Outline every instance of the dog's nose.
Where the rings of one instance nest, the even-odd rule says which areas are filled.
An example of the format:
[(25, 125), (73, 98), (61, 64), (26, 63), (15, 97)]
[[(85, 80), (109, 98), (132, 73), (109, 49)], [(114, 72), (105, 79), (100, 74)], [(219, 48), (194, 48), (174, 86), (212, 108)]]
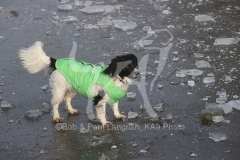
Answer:
[(135, 72), (135, 77), (134, 75), (135, 79), (139, 77), (140, 73), (139, 72)]

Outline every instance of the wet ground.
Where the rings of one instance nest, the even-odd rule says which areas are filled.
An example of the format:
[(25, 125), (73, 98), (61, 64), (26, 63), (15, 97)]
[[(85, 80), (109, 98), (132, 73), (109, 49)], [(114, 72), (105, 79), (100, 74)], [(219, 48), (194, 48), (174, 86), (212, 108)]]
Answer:
[[(152, 159), (193, 159), (230, 160), (239, 159), (240, 153), (240, 112), (234, 109), (239, 107), (239, 82), (240, 76), (239, 72), (240, 62), (238, 37), (240, 36), (239, 22), (240, 8), (240, 2), (236, 0), (212, 1), (159, 0), (155, 1), (131, 0), (94, 1), (90, 6), (99, 5), (124, 5), (109, 13), (87, 14), (79, 10), (85, 6), (75, 6), (73, 0), (68, 1), (73, 5), (72, 11), (61, 11), (57, 9), (61, 1), (34, 0), (16, 1), (18, 0), (6, 1), (1, 0), (0, 5), (0, 48), (1, 52), (0, 63), (0, 102), (7, 101), (12, 105), (11, 109), (0, 111), (0, 159), (99, 159), (135, 159), (139, 160)], [(135, 84), (130, 87), (128, 92), (136, 92), (136, 100), (129, 101), (126, 96), (120, 102), (120, 110), (126, 114), (130, 111), (138, 113), (138, 117), (124, 121), (114, 121), (112, 111), (108, 109), (107, 116), (119, 129), (111, 127), (104, 130), (96, 130), (97, 124), (90, 122), (86, 112), (87, 100), (78, 95), (73, 101), (73, 106), (82, 112), (77, 116), (69, 116), (63, 104), (60, 108), (60, 114), (65, 118), (65, 122), (59, 129), (52, 123), (51, 113), (47, 112), (34, 120), (30, 120), (25, 117), (26, 112), (33, 109), (42, 109), (44, 102), (50, 104), (51, 92), (42, 86), (48, 84), (49, 75), (43, 72), (32, 75), (28, 74), (19, 63), (17, 53), (20, 48), (29, 46), (39, 40), (45, 44), (44, 49), (47, 54), (55, 58), (68, 57), (73, 45), (74, 40), (77, 44), (76, 59), (95, 63), (103, 62), (107, 65), (112, 57), (126, 53), (134, 53), (142, 62), (147, 60), (146, 69), (146, 85), (139, 86), (146, 88), (147, 94), (143, 95)], [(205, 126), (201, 121), (201, 111), (210, 103), (216, 105), (216, 98), (218, 103), (228, 104), (229, 101), (237, 102), (233, 110), (227, 114), (223, 114), (225, 120), (217, 123), (211, 122), (212, 116)], [(159, 58), (159, 49), (149, 49), (139, 44), (139, 40), (147, 35), (145, 26), (150, 26), (152, 31), (160, 29), (168, 29), (171, 34), (165, 32), (157, 33), (150, 32), (152, 41), (150, 47), (170, 48), (169, 52), (163, 49), (160, 54), (168, 55), (159, 62), (166, 62), (155, 82), (151, 91), (150, 85), (161, 66), (156, 63)], [(110, 21), (119, 19), (137, 23), (137, 27), (124, 31), (112, 25), (106, 27), (98, 26), (97, 22), (104, 19)], [(142, 109), (147, 98), (150, 105), (145, 107), (150, 108), (160, 102), (165, 109), (162, 113), (157, 112), (160, 117), (158, 121), (150, 121), (147, 109)], [(197, 76), (188, 76), (176, 77), (180, 70), (197, 69), (196, 62), (201, 60), (208, 62), (203, 68), (197, 68), (204, 72)], [(216, 45), (216, 38), (235, 38), (229, 45)], [(77, 21), (69, 23), (65, 23), (60, 20), (67, 16), (76, 16)], [(209, 138), (209, 134), (221, 134), (222, 141), (216, 142)], [(207, 84), (202, 81), (206, 77), (214, 77), (215, 81)], [(90, 132), (84, 133), (83, 127), (88, 128)], [(217, 95), (217, 91), (222, 91), (222, 97)], [(198, 15), (206, 15), (200, 21)], [(163, 86), (159, 90), (158, 83)], [(170, 39), (170, 44), (164, 44)], [(175, 38), (171, 40), (170, 34)], [(143, 72), (141, 78), (145, 77)]]

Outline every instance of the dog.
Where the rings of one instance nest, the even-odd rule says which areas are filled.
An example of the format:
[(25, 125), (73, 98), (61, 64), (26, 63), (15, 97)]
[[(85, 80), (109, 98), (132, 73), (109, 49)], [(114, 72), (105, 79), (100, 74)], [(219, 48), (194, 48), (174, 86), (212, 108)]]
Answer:
[(64, 99), (69, 114), (75, 115), (80, 114), (80, 111), (72, 107), (71, 103), (72, 97), (73, 99), (77, 92), (85, 97), (93, 100), (93, 103), (96, 108), (96, 113), (97, 117), (100, 121), (103, 126), (112, 124), (111, 122), (106, 120), (106, 106), (107, 104), (111, 105), (114, 115), (116, 119), (126, 119), (126, 115), (120, 113), (118, 107), (118, 102), (125, 94), (129, 86), (133, 80), (138, 78), (139, 74), (137, 69), (138, 65), (138, 61), (137, 57), (133, 54), (128, 54), (120, 56), (115, 57), (108, 66), (100, 66), (89, 63), (68, 58), (55, 59), (51, 57), (47, 56), (43, 49), (43, 42), (37, 41), (31, 46), (27, 48), (23, 48), (19, 50), (19, 57), (23, 66), (28, 72), (33, 74), (45, 69), (51, 69), (51, 74), (49, 82), (52, 89), (52, 96), (51, 103), (53, 107), (52, 113), (53, 115), (53, 123), (59, 123), (64, 122), (58, 111), (59, 105)]

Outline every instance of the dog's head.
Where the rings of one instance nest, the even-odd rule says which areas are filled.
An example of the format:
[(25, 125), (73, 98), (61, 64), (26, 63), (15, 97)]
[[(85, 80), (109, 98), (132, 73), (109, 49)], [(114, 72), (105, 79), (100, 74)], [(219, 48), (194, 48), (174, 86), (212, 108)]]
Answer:
[(139, 75), (139, 73), (137, 69), (138, 65), (138, 61), (136, 56), (133, 54), (126, 54), (128, 55), (118, 56), (116, 58), (112, 59), (111, 63), (109, 65), (104, 72), (106, 74), (110, 76), (111, 77), (118, 77), (122, 79), (122, 80), (133, 79), (137, 79)]

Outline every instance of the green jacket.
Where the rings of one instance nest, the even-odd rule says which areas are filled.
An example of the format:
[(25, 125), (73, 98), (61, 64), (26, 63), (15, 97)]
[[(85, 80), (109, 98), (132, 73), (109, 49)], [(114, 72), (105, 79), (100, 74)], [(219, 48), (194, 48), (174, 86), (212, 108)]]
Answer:
[(64, 76), (77, 92), (87, 98), (92, 99), (93, 99), (92, 91), (92, 87), (95, 83), (103, 87), (108, 94), (110, 98), (110, 100), (106, 103), (109, 104), (113, 104), (122, 98), (123, 98), (126, 92), (121, 91), (115, 84), (109, 76), (102, 73), (106, 68), (106, 66), (102, 67), (103, 66), (97, 66), (86, 62), (78, 61), (68, 58), (64, 58), (60, 59), (57, 59), (55, 66), (56, 66), (57, 70), (61, 72)]

